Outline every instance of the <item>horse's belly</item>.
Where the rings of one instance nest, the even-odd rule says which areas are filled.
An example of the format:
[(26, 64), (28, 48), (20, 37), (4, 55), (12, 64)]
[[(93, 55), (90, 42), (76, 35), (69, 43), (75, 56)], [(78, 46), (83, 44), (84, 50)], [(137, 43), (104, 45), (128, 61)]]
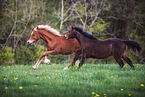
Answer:
[(112, 53), (111, 49), (107, 49), (109, 50), (92, 50), (91, 55), (92, 58), (100, 58), (101, 59), (102, 58), (106, 58), (112, 55)]

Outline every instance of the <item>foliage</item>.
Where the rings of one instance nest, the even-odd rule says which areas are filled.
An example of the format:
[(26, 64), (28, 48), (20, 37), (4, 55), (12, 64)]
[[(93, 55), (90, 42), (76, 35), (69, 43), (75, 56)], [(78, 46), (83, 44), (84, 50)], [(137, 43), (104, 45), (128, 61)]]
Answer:
[(14, 53), (12, 53), (12, 48), (10, 47), (6, 47), (6, 49), (4, 51), (0, 50), (0, 65), (5, 64), (13, 64), (14, 62)]
[[(35, 61), (36, 49), (34, 49), (34, 46), (29, 47), (29, 48), (26, 46), (20, 46), (18, 47), (17, 48), (15, 54), (15, 58), (14, 56), (15, 60), (15, 63), (18, 64), (19, 63), (23, 64), (27, 64), (33, 61)], [(41, 53), (41, 52), (40, 51), (40, 53)]]
[(32, 70), (32, 65), (18, 65), (2, 66), (0, 67), (0, 71), (2, 72), (0, 76), (1, 80), (0, 81), (0, 91), (1, 97), (41, 97), (39, 96), (48, 97), (93, 97), (97, 95), (97, 97), (131, 97), (144, 97), (145, 93), (145, 80), (145, 74), (144, 76), (145, 70), (145, 65), (139, 64), (135, 64), (135, 70), (132, 70), (129, 65), (125, 65), (125, 67), (121, 69), (118, 64), (100, 64), (96, 65), (92, 64), (87, 64), (83, 66), (80, 70), (77, 70), (77, 68), (70, 68), (70, 70), (65, 71), (61, 70), (69, 64), (66, 63), (64, 64), (54, 64), (50, 66), (43, 64), (41, 64), (37, 70)]

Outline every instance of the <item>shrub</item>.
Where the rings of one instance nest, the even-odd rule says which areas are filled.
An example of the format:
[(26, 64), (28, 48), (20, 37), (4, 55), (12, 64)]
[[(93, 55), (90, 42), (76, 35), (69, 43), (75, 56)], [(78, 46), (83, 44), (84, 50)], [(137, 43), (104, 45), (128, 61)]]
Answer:
[(1, 66), (3, 64), (13, 64), (14, 62), (14, 53), (12, 53), (12, 48), (10, 47), (6, 47), (6, 49), (4, 51), (0, 50), (0, 62)]

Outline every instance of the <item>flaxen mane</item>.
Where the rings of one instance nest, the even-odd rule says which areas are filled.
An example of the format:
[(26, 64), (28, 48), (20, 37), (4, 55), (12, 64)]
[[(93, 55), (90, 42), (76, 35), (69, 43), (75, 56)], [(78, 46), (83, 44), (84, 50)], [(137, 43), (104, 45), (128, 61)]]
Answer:
[(39, 25), (35, 28), (34, 29), (35, 31), (40, 30), (45, 30), (53, 34), (53, 35), (60, 36), (61, 36), (60, 32), (53, 28), (50, 27), (52, 26), (44, 25)]

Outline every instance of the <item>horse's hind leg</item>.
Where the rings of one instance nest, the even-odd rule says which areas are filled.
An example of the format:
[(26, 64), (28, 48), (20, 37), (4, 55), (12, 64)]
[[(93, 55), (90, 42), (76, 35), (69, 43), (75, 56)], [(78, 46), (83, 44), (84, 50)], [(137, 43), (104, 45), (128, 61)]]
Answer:
[(79, 68), (84, 64), (85, 60), (86, 59), (81, 59), (80, 63), (79, 64)]
[(46, 58), (48, 57), (46, 55), (44, 58), (44, 63), (51, 64), (50, 60)]
[(122, 58), (133, 68), (134, 68), (134, 67), (131, 60), (124, 54)]
[(115, 55), (113, 55), (113, 56), (117, 62), (120, 66), (121, 68), (125, 65), (124, 64), (120, 57), (119, 57)]

